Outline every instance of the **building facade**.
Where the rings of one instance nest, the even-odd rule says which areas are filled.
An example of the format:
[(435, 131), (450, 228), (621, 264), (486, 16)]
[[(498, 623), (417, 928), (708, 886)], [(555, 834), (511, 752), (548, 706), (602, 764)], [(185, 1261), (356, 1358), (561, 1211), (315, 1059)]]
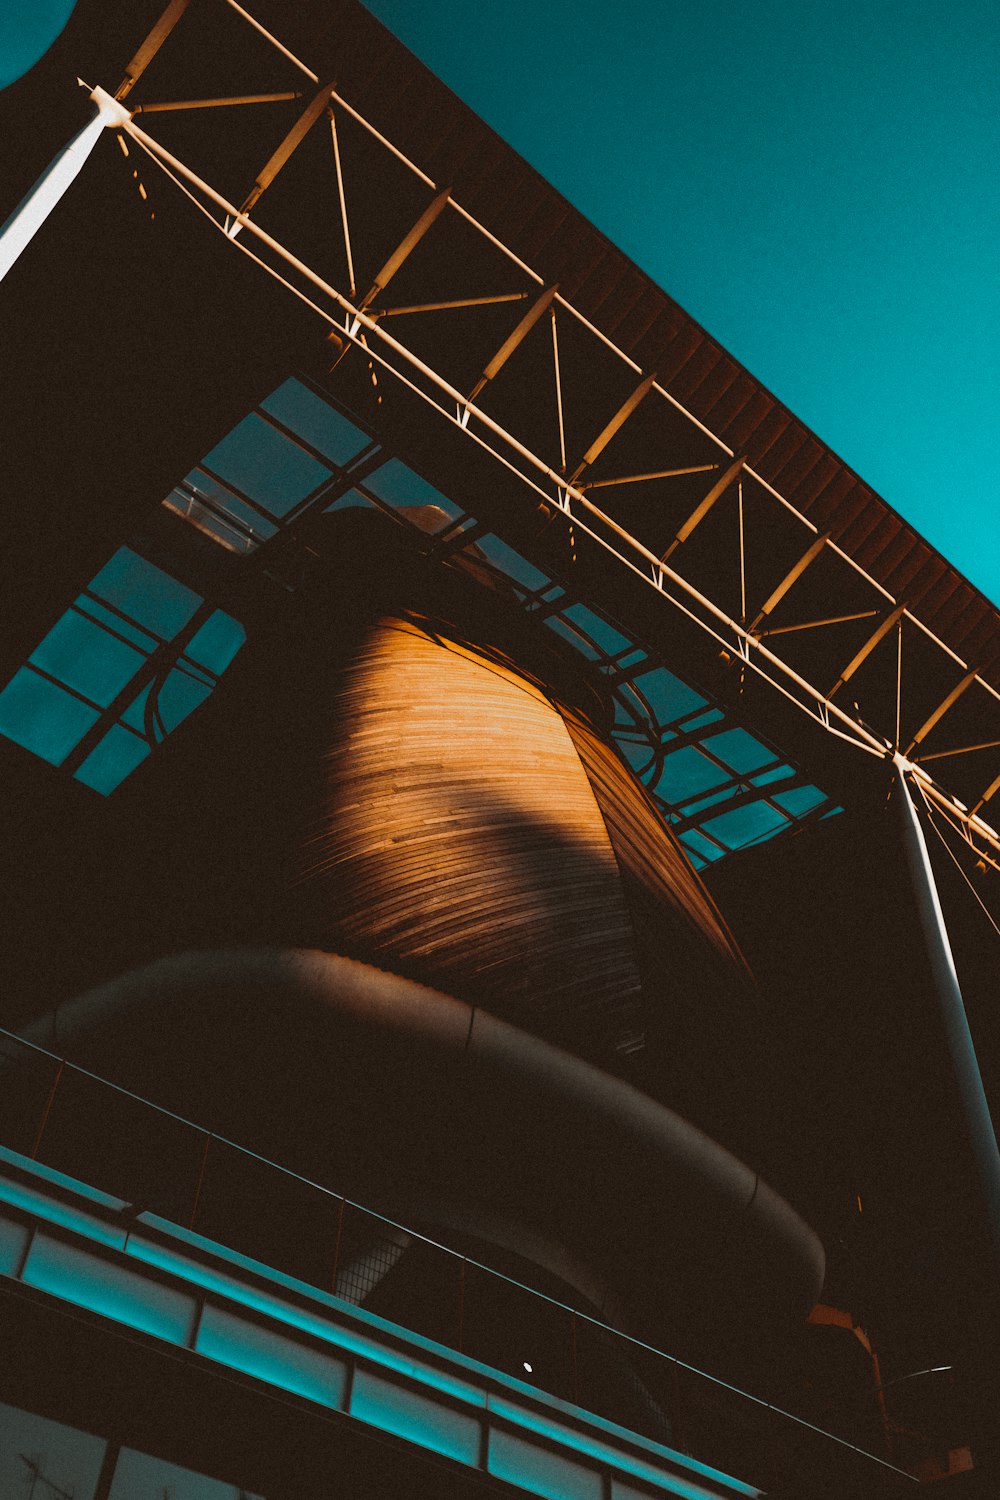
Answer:
[[(987, 1493), (994, 1308), (989, 1095), (995, 1088), (983, 935), (961, 879), (993, 868), (998, 613), (354, 3), (281, 12), (173, 2), (159, 19), (92, 1), (31, 75), (5, 94), (13, 152), (7, 241), (9, 612), (0, 718), (9, 805), (2, 1226), (13, 1360), (0, 1393), (1, 1479), (13, 1495), (522, 1493), (579, 1496), (895, 1493), (924, 1477), (958, 1493)], [(959, 858), (943, 936), (912, 807)], [(953, 948), (964, 995), (938, 975)]]

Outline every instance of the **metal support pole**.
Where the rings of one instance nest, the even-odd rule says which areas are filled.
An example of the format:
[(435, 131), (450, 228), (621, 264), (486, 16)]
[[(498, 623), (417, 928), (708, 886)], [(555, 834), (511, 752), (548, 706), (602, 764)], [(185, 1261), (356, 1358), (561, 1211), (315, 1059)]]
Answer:
[(1000, 1265), (1000, 1155), (943, 914), (923, 832), (916, 814), (907, 779), (912, 770), (911, 763), (898, 753), (892, 758), (897, 774), (897, 796), (904, 847), (921, 926), (960, 1099), (960, 1105), (980, 1179), (996, 1259)]

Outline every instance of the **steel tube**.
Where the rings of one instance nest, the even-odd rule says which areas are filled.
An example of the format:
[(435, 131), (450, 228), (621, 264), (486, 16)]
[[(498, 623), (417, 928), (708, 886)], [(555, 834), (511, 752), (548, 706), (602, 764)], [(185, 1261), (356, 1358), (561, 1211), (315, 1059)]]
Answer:
[(904, 848), (932, 978), (959, 1093), (961, 1110), (977, 1167), (995, 1255), (1000, 1264), (1000, 1154), (933, 871), (923, 833), (908, 786), (910, 763), (898, 753), (893, 759), (897, 774), (897, 801)]

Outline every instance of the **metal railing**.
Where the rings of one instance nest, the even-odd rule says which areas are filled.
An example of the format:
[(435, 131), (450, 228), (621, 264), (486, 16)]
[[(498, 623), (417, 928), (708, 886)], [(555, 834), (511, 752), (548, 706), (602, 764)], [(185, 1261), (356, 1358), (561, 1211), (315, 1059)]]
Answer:
[[(354, 1304), (583, 1410), (757, 1485), (766, 1492), (809, 1500), (866, 1500), (909, 1490), (913, 1477), (862, 1447), (632, 1337), (586, 1313), (360, 1204), (0, 1027), (0, 1144), (128, 1203), (132, 1215), (149, 1211), (261, 1264)], [(879, 1441), (872, 1402), (871, 1433)]]

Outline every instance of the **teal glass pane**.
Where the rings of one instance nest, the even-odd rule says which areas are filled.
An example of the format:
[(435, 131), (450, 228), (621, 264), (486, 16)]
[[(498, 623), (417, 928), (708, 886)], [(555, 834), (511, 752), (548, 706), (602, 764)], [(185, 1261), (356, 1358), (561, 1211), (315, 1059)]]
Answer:
[(692, 816), (708, 807), (730, 799), (739, 794), (739, 788), (735, 790), (730, 786), (722, 791), (710, 794), (683, 805), (683, 813), (685, 817)]
[(125, 728), (116, 725), (111, 727), (76, 772), (76, 779), (104, 795), (108, 795), (150, 754), (150, 746), (145, 740)]
[(775, 795), (774, 800), (781, 806), (794, 816), (799, 817), (803, 815), (827, 801), (826, 795), (816, 787), (811, 785), (797, 787)]
[(720, 785), (731, 779), (728, 772), (707, 759), (694, 746), (685, 746), (665, 756), (663, 772), (657, 785), (657, 793), (670, 803), (680, 803)]
[(59, 765), (99, 717), (99, 712), (26, 667), (19, 670), (0, 694), (0, 733), (51, 764)]
[(89, 590), (162, 638), (170, 639), (186, 624), (202, 601), (200, 596), (162, 570), (127, 548), (120, 548), (89, 585)]
[[(279, 529), (276, 525), (235, 495), (224, 485), (200, 469), (195, 469), (186, 477), (185, 482), (198, 496), (209, 502), (211, 508), (236, 522), (240, 530), (250, 535), (257, 541), (266, 540), (275, 535)], [(179, 497), (175, 509), (182, 514), (187, 514), (183, 492), (174, 490), (173, 494)]]
[(617, 748), (635, 772), (640, 773), (650, 766), (653, 758), (653, 753), (649, 744), (645, 742), (637, 743), (623, 739), (616, 739)]
[(704, 740), (705, 747), (741, 774), (757, 770), (772, 763), (776, 758), (775, 753), (741, 728), (733, 728)]
[(121, 715), (121, 722), (129, 726), (143, 736), (146, 734), (145, 711), (149, 696), (150, 685), (148, 681)]
[(541, 590), (549, 581), (547, 576), (494, 534), (489, 533), (478, 538), (470, 545), (468, 552), (471, 557), (481, 554), (489, 564), (531, 593)]
[(672, 722), (705, 706), (706, 700), (665, 668), (660, 667), (638, 676), (635, 680), (636, 686), (649, 703), (659, 723), (664, 724)]
[(216, 610), (199, 629), (185, 648), (184, 654), (219, 676), (231, 662), (246, 639), (246, 635), (242, 625), (223, 611)]
[(210, 695), (212, 688), (193, 678), (179, 668), (174, 668), (161, 686), (157, 697), (156, 708), (164, 730), (168, 734)]
[(106, 708), (146, 661), (146, 655), (113, 636), (104, 628), (74, 610), (69, 610), (28, 657), (29, 662), (102, 707)]
[(285, 437), (258, 416), (251, 414), (242, 420), (204, 459), (204, 464), (275, 517), (283, 517), (331, 476), (331, 471)]
[(566, 640), (582, 655), (587, 659), (592, 661), (598, 659), (599, 650), (565, 620), (559, 616), (548, 616), (543, 623), (554, 632)]
[(341, 496), (331, 504), (324, 509), (328, 513), (354, 508), (361, 508), (376, 509), (373, 502), (357, 490), (352, 490)]
[(564, 612), (565, 617), (578, 627), (595, 642), (602, 652), (607, 655), (615, 655), (632, 645), (631, 641), (606, 620), (586, 605), (578, 603), (567, 607)]
[[(162, 740), (211, 695), (213, 685), (177, 666), (171, 672), (155, 694), (149, 728), (157, 741)], [(145, 737), (147, 729), (148, 708), (151, 688), (148, 683), (130, 704), (121, 716), (122, 723)]]
[(0, 1496), (11, 1499), (56, 1500), (61, 1496), (72, 1496), (76, 1500), (90, 1500), (95, 1495), (107, 1444), (105, 1439), (0, 1402)]
[(400, 461), (395, 459), (388, 462), (365, 480), (365, 485), (381, 500), (395, 509), (423, 512), (420, 516), (411, 517), (426, 532), (432, 533), (443, 529), (463, 513), (460, 508)]
[(286, 381), (261, 403), (262, 408), (339, 466), (344, 466), (371, 443), (371, 438), (296, 378)]
[(114, 612), (99, 601), (82, 593), (74, 603), (74, 608), (114, 632), (124, 637), (130, 643), (147, 655), (151, 653), (159, 643), (157, 637)]
[(795, 769), (790, 765), (783, 765), (776, 768), (752, 777), (751, 779), (754, 786), (762, 787), (787, 778), (795, 774)]
[(680, 841), (690, 853), (697, 855), (703, 862), (709, 863), (721, 857), (725, 851), (695, 829), (689, 829), (679, 836)]
[(703, 827), (730, 849), (734, 850), (770, 836), (788, 826), (788, 821), (779, 810), (761, 800), (727, 812), (704, 822)]
[(122, 1448), (116, 1463), (108, 1500), (182, 1500), (265, 1500), (262, 1496), (243, 1488), (128, 1448)]

